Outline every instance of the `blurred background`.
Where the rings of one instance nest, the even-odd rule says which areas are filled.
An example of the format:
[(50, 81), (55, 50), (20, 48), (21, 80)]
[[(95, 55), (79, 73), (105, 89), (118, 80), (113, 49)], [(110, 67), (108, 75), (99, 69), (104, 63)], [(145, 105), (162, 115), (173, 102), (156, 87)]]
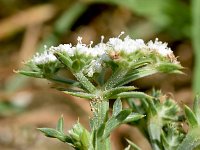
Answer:
[[(63, 43), (77, 44), (77, 36), (82, 36), (84, 43), (89, 44), (91, 40), (95, 43), (100, 42), (100, 36), (104, 34), (106, 42), (108, 38), (119, 35), (121, 31), (125, 31), (125, 33), (133, 38), (141, 38), (146, 41), (153, 40), (157, 37), (162, 41), (167, 42), (174, 52), (184, 68), (185, 75), (169, 75), (157, 74), (137, 81), (133, 83), (143, 91), (150, 91), (152, 87), (159, 88), (166, 94), (177, 100), (180, 105), (186, 104), (191, 105), (194, 97), (200, 90), (200, 0), (98, 0), (27, 0), (0, 0), (0, 150), (55, 150), (71, 149), (66, 145), (56, 140), (44, 137), (40, 132), (35, 129), (38, 127), (55, 127), (57, 120), (62, 113), (65, 119), (65, 126), (66, 132), (79, 119), (81, 123), (88, 128), (88, 120), (91, 113), (88, 101), (66, 95), (54, 89), (56, 85), (45, 80), (30, 78), (15, 74), (13, 71), (23, 67), (23, 62), (31, 58), (37, 52), (42, 52), (45, 44), (48, 46), (57, 45)], [(123, 125), (113, 133), (112, 137), (113, 147), (114, 150), (120, 150), (127, 146), (127, 144), (124, 138), (128, 138), (132, 140), (144, 150), (151, 150), (149, 145), (136, 128)]]

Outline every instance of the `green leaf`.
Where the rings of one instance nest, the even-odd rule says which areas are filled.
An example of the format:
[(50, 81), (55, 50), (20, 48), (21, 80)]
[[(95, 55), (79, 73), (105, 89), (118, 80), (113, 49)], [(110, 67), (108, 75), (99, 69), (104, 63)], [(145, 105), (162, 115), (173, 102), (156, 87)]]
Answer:
[(74, 96), (82, 98), (91, 99), (95, 98), (96, 96), (97, 95), (92, 94), (79, 91), (74, 90), (70, 90), (66, 91), (67, 90), (63, 91), (64, 93)]
[(189, 131), (184, 139), (181, 144), (180, 143), (177, 149), (178, 150), (199, 150), (200, 146), (200, 127), (196, 127), (198, 128), (193, 128), (189, 130)]
[(120, 99), (121, 98), (116, 98), (118, 99), (114, 102), (113, 107), (113, 114), (111, 115), (115, 116), (119, 114), (122, 110), (122, 103)]
[(128, 123), (136, 121), (146, 116), (138, 113), (132, 113), (122, 122), (124, 123)]
[(88, 150), (89, 149), (90, 141), (90, 136), (88, 131), (84, 129), (83, 130), (83, 131), (80, 138), (82, 147), (80, 147), (84, 150)]
[(132, 148), (134, 150), (141, 150), (141, 148), (139, 148), (136, 144), (131, 141), (127, 139), (126, 140), (129, 144), (131, 149)]
[(105, 127), (105, 123), (104, 123), (98, 128), (97, 133), (97, 139), (100, 139), (103, 135)]
[(178, 73), (182, 74), (182, 72), (180, 70), (184, 68), (179, 64), (169, 63), (159, 63), (159, 64), (156, 68), (159, 72), (168, 73)]
[(53, 138), (56, 138), (63, 142), (66, 142), (71, 143), (71, 138), (69, 136), (65, 135), (64, 134), (60, 132), (55, 129), (49, 128), (38, 128), (38, 130), (39, 130), (45, 134), (45, 136)]
[(194, 50), (196, 60), (195, 58), (194, 72), (193, 83), (193, 88), (195, 92), (200, 92), (200, 84), (199, 86), (200, 80), (200, 51), (199, 53), (200, 45), (200, 32), (199, 28), (200, 20), (200, 1), (198, 0), (193, 0), (191, 1), (192, 23), (192, 43)]
[(122, 86), (124, 87), (120, 87), (112, 88), (108, 90), (106, 90), (103, 94), (106, 99), (108, 99), (115, 95), (120, 93), (129, 91), (137, 89), (133, 86)]
[(48, 79), (53, 81), (67, 84), (78, 87), (80, 87), (80, 83), (74, 80), (68, 79), (69, 78), (64, 78), (54, 75), (49, 77), (48, 78)]
[(61, 53), (61, 52), (56, 51), (55, 53), (54, 51), (54, 55), (58, 58), (57, 59), (61, 61), (61, 63), (62, 63), (67, 67), (71, 69), (72, 65), (72, 61), (70, 57)]
[(151, 118), (151, 119), (148, 124), (148, 130), (150, 138), (151, 144), (153, 148), (153, 149), (158, 150), (162, 149), (161, 148), (161, 144), (160, 146), (161, 140), (161, 135), (162, 125), (160, 121), (159, 122), (159, 118)]
[(184, 108), (185, 114), (190, 127), (192, 128), (198, 126), (198, 122), (196, 116), (195, 115), (189, 107), (185, 105)]
[(103, 89), (108, 90), (114, 87), (118, 87), (115, 85), (117, 85), (120, 80), (121, 82), (121, 78), (122, 80), (127, 73), (128, 72), (128, 68), (120, 67), (119, 67), (113, 72), (115, 73), (112, 73), (111, 77), (108, 79), (104, 85)]
[(200, 97), (197, 95), (194, 100), (193, 109), (194, 113), (197, 118), (199, 125), (200, 123)]
[(96, 91), (96, 88), (88, 79), (82, 72), (72, 72), (73, 74), (76, 78), (88, 92), (92, 93)]
[(110, 118), (106, 124), (104, 132), (104, 136), (103, 134), (102, 138), (107, 138), (111, 132), (112, 131), (116, 128), (121, 124), (123, 123), (123, 122), (128, 116), (131, 112), (131, 109), (125, 109), (121, 111), (117, 116), (113, 117)]
[(62, 133), (64, 133), (64, 123), (63, 114), (59, 119), (57, 125), (56, 129), (58, 129), (56, 130)]
[(15, 71), (15, 73), (17, 73), (27, 76), (39, 78), (43, 78), (43, 74), (42, 74), (39, 72), (28, 71), (18, 70), (20, 71)]
[(148, 99), (152, 99), (152, 97), (142, 92), (132, 91), (134, 92), (123, 92), (119, 94), (118, 94), (115, 96), (113, 97), (127, 98), (137, 98), (141, 99), (144, 98)]
[(121, 86), (126, 84), (128, 83), (144, 77), (154, 74), (158, 72), (155, 68), (151, 67), (142, 67), (144, 68), (134, 69), (135, 70), (129, 73), (119, 82), (114, 86), (118, 87), (116, 86)]

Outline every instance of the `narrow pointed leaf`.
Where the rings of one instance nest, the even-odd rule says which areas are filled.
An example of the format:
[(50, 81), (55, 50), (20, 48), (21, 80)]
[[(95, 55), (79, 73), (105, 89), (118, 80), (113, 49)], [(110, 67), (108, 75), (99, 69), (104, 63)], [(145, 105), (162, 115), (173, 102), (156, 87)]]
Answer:
[(138, 113), (132, 113), (122, 122), (124, 123), (128, 123), (139, 120), (140, 119), (146, 116)]
[(20, 71), (14, 71), (17, 73), (27, 76), (38, 78), (43, 78), (43, 76), (40, 72), (26, 71), (18, 70)]
[(117, 116), (110, 118), (106, 124), (104, 134), (102, 138), (107, 138), (111, 132), (112, 131), (116, 128), (121, 124), (123, 123), (123, 122), (128, 116), (131, 112), (131, 110), (129, 109), (125, 109), (121, 111)]
[(97, 131), (97, 139), (100, 139), (103, 135), (105, 127), (105, 123), (103, 123), (99, 128)]
[(120, 80), (121, 82), (121, 78), (122, 80), (127, 73), (128, 72), (128, 68), (124, 69), (124, 67), (119, 67), (119, 69), (118, 67), (112, 75), (107, 81), (104, 85), (104, 89), (107, 89), (108, 90), (114, 87), (118, 87), (115, 85), (117, 85)]
[(120, 93), (129, 91), (134, 90), (137, 88), (133, 86), (122, 86), (124, 87), (119, 87), (113, 88), (104, 92), (104, 96), (107, 100), (108, 99), (113, 96)]
[(39, 130), (45, 134), (45, 136), (53, 138), (56, 138), (63, 142), (66, 142), (71, 143), (71, 140), (69, 136), (65, 135), (62, 133), (61, 133), (58, 131), (54, 129), (50, 128), (38, 128), (38, 130)]
[(120, 111), (121, 113), (122, 109), (122, 103), (120, 99), (121, 98), (116, 98), (118, 99), (114, 102), (113, 107), (113, 114), (111, 115), (115, 116), (119, 114)]
[(144, 77), (154, 74), (158, 72), (155, 68), (151, 67), (152, 68), (143, 68), (137, 69), (132, 72), (128, 74), (119, 82), (114, 86), (118, 87), (116, 86), (121, 86), (126, 84), (128, 83)]
[(89, 143), (90, 140), (89, 137), (90, 139), (88, 131), (84, 129), (82, 133), (80, 138), (81, 142), (81, 148), (84, 150), (90, 149), (89, 148), (90, 141)]
[(132, 91), (134, 92), (124, 92), (119, 94), (118, 93), (116, 97), (125, 98), (143, 98), (152, 99), (152, 97), (142, 92)]
[(74, 80), (68, 79), (69, 78), (64, 78), (56, 76), (52, 76), (47, 79), (52, 80), (53, 80), (53, 81), (67, 84), (74, 86), (78, 86), (76, 87), (80, 86), (80, 83)]
[(193, 106), (194, 113), (198, 120), (199, 125), (200, 123), (200, 97), (197, 95), (195, 98)]
[(56, 129), (60, 132), (63, 133), (64, 133), (64, 122), (63, 115), (59, 118)]
[(96, 91), (96, 87), (89, 81), (91, 80), (87, 80), (89, 79), (81, 72), (74, 72), (73, 74), (76, 78), (88, 92), (92, 93)]
[(161, 63), (155, 68), (159, 71), (165, 73), (174, 73), (175, 71), (175, 74), (177, 70), (181, 71), (180, 70), (184, 68), (179, 64), (171, 63)]
[(55, 52), (54, 54), (57, 58), (59, 60), (63, 63), (66, 67), (71, 68), (72, 64), (72, 61), (69, 56), (65, 55), (63, 55), (63, 54), (59, 52)]
[(200, 127), (196, 127), (198, 128), (194, 128), (190, 129), (188, 133), (184, 139), (181, 144), (180, 143), (177, 149), (178, 150), (199, 150), (200, 144), (200, 137), (199, 139), (200, 135)]
[(196, 116), (195, 115), (189, 107), (185, 105), (184, 110), (185, 110), (185, 114), (190, 127), (192, 128), (196, 126), (198, 126), (198, 122)]
[(63, 91), (64, 93), (74, 96), (82, 98), (91, 99), (95, 98), (96, 96), (93, 94), (83, 92), (72, 90), (68, 91)]
[(130, 147), (131, 148), (135, 150), (143, 150), (136, 145), (136, 144), (131, 141), (127, 139), (125, 140), (129, 143)]

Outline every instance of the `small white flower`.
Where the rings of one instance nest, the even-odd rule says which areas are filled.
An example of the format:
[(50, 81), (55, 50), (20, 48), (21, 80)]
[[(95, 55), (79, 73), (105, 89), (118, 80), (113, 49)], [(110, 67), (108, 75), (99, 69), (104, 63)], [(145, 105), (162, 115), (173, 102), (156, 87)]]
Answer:
[[(108, 57), (106, 57), (110, 52), (110, 50), (117, 54), (121, 55), (119, 54), (122, 52), (127, 55), (133, 55), (137, 51), (149, 52), (149, 50), (153, 52), (156, 52), (162, 56), (168, 58), (172, 60), (176, 59), (175, 58), (171, 49), (167, 47), (167, 43), (163, 43), (156, 38), (154, 42), (150, 40), (146, 45), (145, 42), (141, 39), (132, 39), (128, 36), (127, 35), (124, 39), (120, 39), (120, 36), (124, 34), (124, 32), (122, 32), (118, 37), (114, 38), (110, 38), (107, 43), (103, 43), (104, 37), (105, 36), (101, 36), (101, 42), (98, 44), (92, 47), (93, 41), (91, 41), (89, 45), (83, 44), (82, 41), (82, 37), (78, 37), (77, 39), (78, 43), (74, 46), (70, 44), (60, 44), (59, 46), (55, 47), (50, 47), (48, 51), (46, 46), (45, 45), (45, 50), (43, 54), (38, 54), (38, 53), (33, 57), (32, 61), (36, 63), (37, 64), (44, 64), (49, 62), (53, 62), (57, 60), (53, 53), (56, 51), (58, 51), (66, 54), (70, 57), (74, 57), (75, 55), (79, 55), (79, 56), (84, 58), (86, 55), (86, 59), (89, 56), (94, 60), (91, 62), (95, 64), (93, 65), (89, 65), (93, 67), (89, 72), (88, 75), (92, 77), (93, 73), (99, 70), (97, 66), (101, 66), (102, 62), (102, 61), (106, 61), (103, 59)], [(101, 58), (101, 62), (98, 62), (99, 58)], [(96, 67), (94, 70), (94, 65)]]
[(122, 51), (128, 54), (135, 52), (135, 51), (144, 49), (146, 46), (143, 40), (142, 39), (138, 39), (134, 40), (132, 39), (128, 36), (127, 36), (123, 39), (125, 40), (122, 40), (118, 38), (110, 38), (108, 42), (107, 43), (108, 45), (112, 47), (114, 51), (118, 52), (122, 52)]
[(155, 40), (155, 42), (151, 41), (150, 40), (147, 44), (147, 47), (151, 50), (155, 50), (157, 52), (161, 55), (165, 57), (173, 54), (172, 50), (168, 47), (167, 48), (167, 43), (162, 43), (160, 40), (159, 42), (157, 37)]
[(32, 61), (36, 64), (45, 64), (50, 62), (54, 62), (57, 61), (57, 58), (53, 55), (54, 54), (49, 51), (45, 51), (43, 54), (35, 53), (37, 54), (33, 57)]
[(101, 58), (100, 58), (96, 60), (92, 60), (91, 62), (88, 66), (88, 68), (84, 70), (86, 73), (88, 77), (92, 77), (94, 73), (100, 73), (102, 70), (102, 66), (103, 62)]
[(71, 57), (72, 56), (74, 56), (74, 50), (72, 49), (72, 45), (70, 44), (60, 44), (60, 45), (56, 47), (52, 46), (49, 48), (49, 51), (56, 52), (54, 51), (62, 52), (67, 54)]

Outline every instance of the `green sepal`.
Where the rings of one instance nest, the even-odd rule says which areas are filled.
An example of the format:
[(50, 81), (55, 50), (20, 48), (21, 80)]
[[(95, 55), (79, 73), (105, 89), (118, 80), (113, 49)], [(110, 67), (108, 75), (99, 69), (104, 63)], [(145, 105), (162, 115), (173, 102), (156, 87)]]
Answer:
[(185, 115), (190, 127), (192, 128), (198, 126), (198, 122), (196, 116), (195, 115), (189, 107), (185, 105), (184, 107)]

